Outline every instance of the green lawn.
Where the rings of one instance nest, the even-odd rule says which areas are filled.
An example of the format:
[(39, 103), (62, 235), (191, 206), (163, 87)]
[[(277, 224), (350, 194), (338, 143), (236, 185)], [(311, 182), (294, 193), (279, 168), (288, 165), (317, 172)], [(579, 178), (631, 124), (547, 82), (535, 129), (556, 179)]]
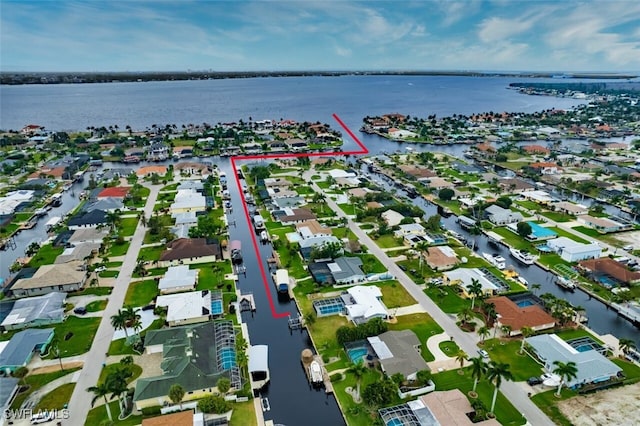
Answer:
[(317, 318), (314, 323), (307, 326), (319, 353), (324, 356), (337, 357), (344, 353), (343, 348), (337, 343), (335, 332), (339, 327), (349, 325), (347, 319), (341, 316), (336, 315), (334, 316), (330, 316)]
[(583, 226), (576, 226), (571, 228), (574, 230), (590, 237), (596, 238), (600, 238), (602, 235), (597, 230)]
[(631, 379), (632, 380), (637, 380), (640, 376), (640, 366), (620, 358), (611, 358), (611, 361), (623, 369), (623, 371), (627, 380)]
[(531, 400), (552, 420), (554, 424), (561, 426), (574, 426), (561, 412), (556, 405), (559, 401), (571, 398), (576, 396), (576, 392), (575, 392), (563, 387), (560, 398), (555, 396), (555, 390), (551, 390), (541, 393), (532, 396)]
[(519, 200), (514, 202), (517, 204), (523, 207), (528, 210), (536, 211), (537, 212), (543, 209), (542, 208), (542, 207), (536, 203), (532, 201), (526, 200)]
[(43, 265), (53, 264), (56, 258), (64, 251), (64, 247), (53, 247), (50, 243), (42, 246), (29, 262), (28, 266), (34, 268), (39, 267)]
[(59, 410), (64, 408), (65, 404), (68, 404), (76, 384), (74, 383), (67, 383), (60, 386), (43, 396), (33, 409), (36, 412), (42, 410)]
[(430, 298), (446, 313), (456, 314), (465, 308), (471, 306), (471, 299), (465, 299), (459, 296), (455, 286), (428, 286), (425, 292), (429, 298)]
[(86, 308), (87, 312), (95, 312), (102, 311), (106, 308), (108, 301), (106, 300), (96, 300), (86, 305)]
[(384, 266), (378, 259), (375, 255), (369, 254), (356, 255), (362, 260), (363, 264), (362, 268), (367, 274), (372, 273), (383, 273), (388, 271)]
[(532, 244), (520, 236), (512, 232), (505, 227), (493, 228), (493, 232), (495, 232), (503, 237), (505, 242), (510, 246), (520, 250), (532, 251)]
[[(340, 405), (344, 412), (349, 426), (369, 426), (373, 424), (376, 417), (378, 417), (377, 412), (370, 414), (363, 403), (356, 404), (351, 396), (346, 391), (346, 387), (357, 388), (357, 379), (352, 374), (348, 373), (343, 375), (343, 380), (333, 383), (334, 391), (336, 398), (340, 401)], [(361, 379), (361, 392), (368, 385), (380, 380), (382, 376), (379, 371), (372, 369), (367, 369), (366, 373)], [(402, 402), (397, 396), (395, 400), (389, 405), (396, 405)]]
[(402, 239), (394, 237), (395, 236), (391, 234), (383, 235), (374, 240), (378, 246), (382, 248), (391, 248), (404, 246), (403, 245)]
[[(466, 396), (473, 386), (473, 381), (470, 368), (464, 368), (464, 375), (458, 374), (458, 370), (451, 370), (435, 374), (432, 377), (437, 390), (443, 390), (460, 389)], [(496, 419), (503, 425), (524, 425), (526, 421), (516, 408), (515, 408), (500, 391), (496, 401), (495, 411)], [(483, 403), (487, 410), (490, 410), (494, 387), (485, 379), (478, 381), (477, 391), (479, 400)]]
[[(139, 415), (139, 416), (132, 415), (121, 421), (118, 418), (120, 411), (118, 400), (115, 399), (109, 403), (110, 410), (113, 418), (113, 426), (136, 426), (141, 424), (143, 416)], [(108, 420), (107, 412), (104, 404), (91, 409), (84, 424), (87, 426), (93, 426), (102, 424), (102, 422)]]
[(119, 272), (118, 270), (104, 270), (106, 271), (99, 272), (98, 275), (99, 277), (104, 278), (115, 278), (118, 276)]
[(541, 366), (532, 359), (527, 353), (519, 354), (521, 342), (516, 340), (512, 341), (506, 341), (499, 339), (487, 339), (482, 347), (490, 354), (490, 358), (495, 361), (508, 364), (513, 375), (515, 381), (524, 381), (533, 376), (540, 376), (543, 372)]
[[(138, 354), (131, 347), (126, 345), (125, 338), (121, 338), (111, 342), (109, 348), (108, 355), (129, 355)], [(152, 330), (160, 329), (163, 325), (163, 321), (160, 319), (156, 319), (148, 328), (140, 332), (140, 334), (143, 338), (147, 331)]]
[(381, 289), (382, 295), (382, 300), (386, 307), (390, 309), (405, 306), (409, 306), (417, 303), (415, 299), (407, 292), (405, 288), (396, 281), (389, 281), (376, 284)]
[(213, 263), (209, 263), (193, 265), (190, 265), (190, 269), (198, 269), (198, 283), (196, 289), (199, 290), (217, 290), (228, 291), (226, 286), (230, 285), (231, 291), (234, 291), (234, 282), (231, 280), (224, 280), (224, 276), (232, 272), (231, 264), (228, 262), (217, 262)]
[(126, 241), (121, 244), (116, 244), (118, 243), (113, 242), (109, 249), (108, 256), (109, 257), (116, 257), (125, 255), (129, 249), (130, 243), (129, 241)]
[(453, 341), (444, 341), (439, 344), (440, 351), (441, 350), (447, 355), (450, 357), (455, 357), (456, 355), (460, 350), (459, 346)]
[(127, 379), (127, 383), (130, 383), (141, 375), (142, 371), (142, 367), (138, 365), (134, 364), (127, 365), (123, 365), (119, 363), (113, 363), (106, 366), (102, 368), (98, 381), (98, 383), (104, 383), (108, 375), (115, 372), (120, 369), (129, 369), (127, 370), (133, 374)]
[(158, 245), (160, 246), (145, 247), (141, 248), (138, 256), (138, 260), (147, 261), (158, 261), (161, 255), (166, 249), (164, 245)]
[(575, 217), (571, 215), (565, 213), (557, 212), (543, 211), (545, 212), (540, 212), (540, 216), (541, 215), (548, 218), (553, 221), (558, 222), (569, 222), (576, 219), (575, 218)]
[(389, 324), (389, 330), (399, 330), (410, 329), (416, 334), (421, 343), (421, 356), (428, 362), (433, 361), (435, 358), (430, 352), (427, 347), (426, 342), (431, 336), (442, 333), (443, 329), (426, 313), (420, 313), (395, 317), (398, 321), (394, 324)]
[(564, 230), (557, 227), (549, 227), (548, 229), (552, 230), (558, 234), (558, 236), (563, 236), (583, 244), (587, 244), (591, 242), (575, 235), (569, 232)]
[(154, 297), (158, 295), (158, 283), (152, 279), (151, 280), (147, 280), (130, 283), (125, 297), (124, 306), (142, 307), (150, 303)]
[(257, 420), (253, 402), (253, 400), (251, 400), (241, 403), (233, 403), (232, 407), (233, 409), (231, 419), (229, 424), (232, 426), (257, 426)]
[(113, 287), (86, 287), (85, 289), (79, 292), (75, 292), (68, 294), (71, 296), (92, 295), (103, 296), (111, 294), (112, 288)]
[(29, 395), (42, 387), (46, 384), (51, 382), (61, 377), (72, 374), (76, 371), (82, 369), (78, 367), (76, 368), (70, 369), (43, 374), (29, 375), (25, 377), (25, 382), (29, 387), (26, 391), (19, 393), (12, 402), (11, 407), (13, 409), (19, 408)]
[(120, 225), (118, 227), (118, 234), (124, 237), (133, 236), (135, 232), (138, 222), (138, 217), (126, 217), (121, 219)]
[(595, 336), (586, 330), (582, 329), (567, 329), (569, 330), (560, 331), (555, 333), (557, 336), (566, 341), (577, 338), (585, 337), (589, 337), (599, 343), (604, 345), (604, 342), (603, 342)]
[[(100, 317), (88, 317), (82, 318), (70, 316), (62, 323), (55, 325), (55, 335), (59, 340), (60, 355), (62, 358), (72, 356), (79, 355), (87, 352), (90, 348), (101, 319)], [(52, 358), (52, 353), (47, 358)]]

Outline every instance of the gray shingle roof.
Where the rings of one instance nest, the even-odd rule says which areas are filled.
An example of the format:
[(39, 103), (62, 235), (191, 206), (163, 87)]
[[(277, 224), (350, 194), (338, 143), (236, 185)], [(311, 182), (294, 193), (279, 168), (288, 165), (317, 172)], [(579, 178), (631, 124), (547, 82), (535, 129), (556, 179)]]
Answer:
[(47, 344), (53, 339), (54, 329), (28, 329), (17, 333), (13, 336), (7, 345), (0, 354), (0, 368), (17, 368), (24, 365), (29, 359), (34, 350), (39, 349), (42, 344)]

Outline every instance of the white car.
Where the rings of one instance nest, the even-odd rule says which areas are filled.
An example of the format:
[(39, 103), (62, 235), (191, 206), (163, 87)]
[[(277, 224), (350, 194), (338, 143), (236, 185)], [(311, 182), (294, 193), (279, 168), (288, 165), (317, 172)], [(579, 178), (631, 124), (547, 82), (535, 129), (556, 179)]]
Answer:
[(94, 270), (97, 274), (98, 273), (102, 272), (106, 270), (106, 267), (104, 266), (100, 266), (98, 267)]
[(634, 250), (634, 249), (633, 245), (627, 245), (623, 247), (622, 248), (622, 249), (628, 252), (630, 252)]
[(489, 358), (489, 355), (487, 351), (483, 349), (480, 349), (477, 351), (479, 355), (481, 355), (482, 358)]

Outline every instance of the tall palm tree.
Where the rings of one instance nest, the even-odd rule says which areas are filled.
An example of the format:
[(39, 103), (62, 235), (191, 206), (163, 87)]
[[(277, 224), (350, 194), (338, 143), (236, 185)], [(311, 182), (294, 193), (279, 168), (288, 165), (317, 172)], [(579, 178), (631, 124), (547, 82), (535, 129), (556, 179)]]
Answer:
[(94, 395), (91, 402), (91, 407), (93, 407), (96, 401), (100, 398), (104, 398), (106, 408), (108, 417), (110, 421), (113, 421), (112, 416), (109, 405), (109, 400), (108, 402), (107, 396), (111, 391), (106, 383), (102, 383), (97, 386), (88, 387), (87, 391), (93, 393)]
[(426, 257), (426, 253), (427, 253), (429, 248), (429, 244), (425, 241), (422, 241), (415, 245), (415, 249), (419, 251), (420, 253), (420, 263), (421, 275), (423, 270), (423, 266), (425, 262)]
[(479, 357), (468, 358), (471, 363), (471, 376), (474, 380), (474, 383), (472, 391), (475, 393), (478, 382), (487, 372), (487, 365), (482, 357), (478, 356)]
[(126, 325), (134, 329), (134, 331), (141, 328), (141, 321), (140, 323), (141, 318), (140, 314), (138, 314), (137, 310), (130, 306), (126, 306), (122, 312), (125, 317)]
[(478, 329), (477, 333), (481, 339), (481, 343), (484, 343), (485, 339), (490, 335), (490, 329), (485, 324)]
[(353, 363), (347, 372), (352, 374), (356, 377), (357, 383), (356, 393), (359, 399), (360, 395), (360, 390), (361, 380), (364, 375), (367, 371), (367, 368), (364, 364), (362, 359), (357, 363)]
[(487, 379), (495, 385), (490, 412), (494, 413), (495, 404), (498, 392), (503, 380), (513, 380), (513, 374), (511, 373), (509, 365), (505, 363), (500, 363), (492, 360), (489, 364), (487, 371)]
[(467, 288), (468, 291), (472, 298), (472, 302), (471, 309), (474, 309), (476, 296), (477, 297), (481, 297), (482, 295), (482, 285), (478, 279), (472, 278), (472, 282), (471, 283)]
[(124, 330), (125, 334), (125, 337), (128, 338), (127, 325), (127, 318), (125, 314), (120, 310), (119, 309), (118, 314), (111, 316), (111, 325), (117, 330)]
[(119, 368), (107, 376), (105, 380), (105, 384), (112, 394), (110, 399), (116, 398), (118, 399), (121, 415), (123, 414), (126, 408), (126, 398), (123, 398), (123, 393), (125, 396), (128, 390), (127, 379), (133, 375), (127, 368)]
[(520, 352), (522, 354), (524, 350), (525, 339), (530, 336), (534, 333), (534, 331), (531, 327), (525, 326), (523, 326), (520, 330), (521, 333), (523, 338), (521, 343)]
[(502, 325), (500, 328), (504, 336), (509, 337), (511, 333), (512, 329), (512, 326), (508, 325)]
[(464, 360), (465, 362), (468, 358), (467, 354), (462, 350), (459, 350), (456, 355), (456, 359), (455, 357), (456, 362), (459, 362), (460, 366), (459, 374), (463, 374), (465, 373), (461, 370), (464, 364)]
[(565, 363), (557, 360), (552, 363), (556, 366), (552, 372), (558, 375), (561, 379), (557, 389), (556, 396), (560, 396), (561, 389), (565, 382), (576, 378), (578, 370), (575, 362), (570, 361), (570, 362)]
[(473, 312), (470, 307), (466, 307), (461, 310), (458, 314), (458, 318), (461, 322), (463, 326), (464, 325), (473, 317)]
[(625, 354), (627, 354), (631, 349), (635, 349), (636, 347), (635, 341), (631, 339), (625, 338), (620, 338), (619, 341), (619, 349)]
[(538, 293), (536, 292), (541, 289), (541, 285), (537, 283), (535, 283), (531, 285), (531, 289), (533, 290), (534, 295)]

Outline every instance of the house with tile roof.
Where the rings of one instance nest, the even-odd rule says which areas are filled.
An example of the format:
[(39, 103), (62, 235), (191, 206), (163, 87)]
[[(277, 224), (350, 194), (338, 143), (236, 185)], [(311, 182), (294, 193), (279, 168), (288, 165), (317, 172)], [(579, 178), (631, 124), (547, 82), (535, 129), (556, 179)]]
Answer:
[(17, 280), (10, 289), (10, 293), (15, 297), (22, 297), (43, 295), (55, 291), (68, 292), (77, 291), (83, 288), (87, 278), (87, 273), (84, 261), (75, 260), (66, 263), (42, 265), (37, 270), (32, 277)]
[(549, 329), (555, 326), (555, 319), (544, 310), (540, 305), (534, 304), (520, 307), (512, 300), (504, 296), (488, 298), (486, 302), (495, 304), (495, 310), (498, 315), (498, 323), (497, 327), (506, 326), (511, 327), (510, 336), (520, 335), (523, 327), (529, 327), (535, 331), (539, 331)]

